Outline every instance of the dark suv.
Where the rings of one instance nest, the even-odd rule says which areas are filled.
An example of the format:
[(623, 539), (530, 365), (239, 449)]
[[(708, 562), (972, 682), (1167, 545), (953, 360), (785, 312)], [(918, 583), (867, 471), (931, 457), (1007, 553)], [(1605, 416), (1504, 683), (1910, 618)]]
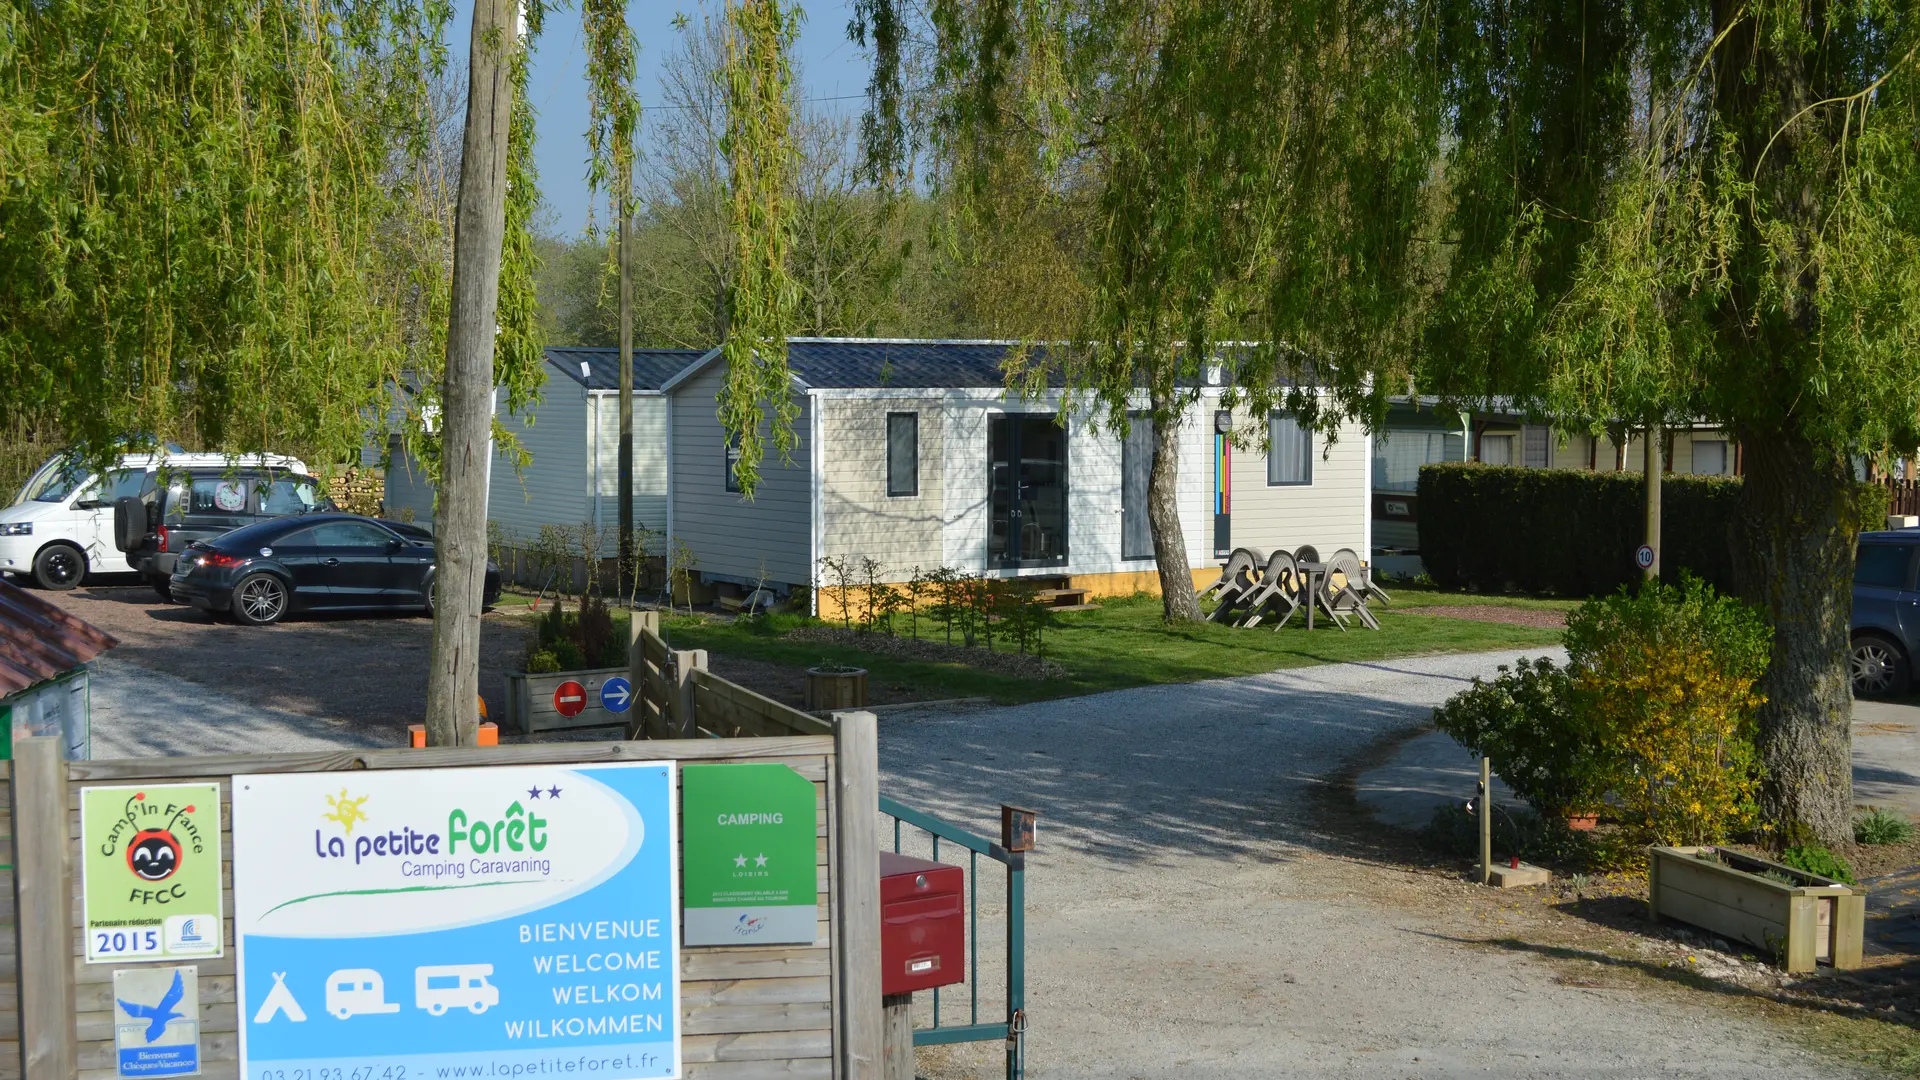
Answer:
[(1915, 646), (1920, 644), (1920, 590), (1916, 589), (1915, 574), (1919, 570), (1920, 530), (1868, 532), (1860, 535), (1854, 580), (1850, 643), (1850, 669), (1853, 691), (1856, 697), (1901, 696), (1909, 691)]
[(180, 555), (192, 541), (215, 538), (238, 528), (274, 518), (336, 509), (315, 478), (279, 468), (192, 468), (169, 471), (162, 482), (136, 498), (120, 498), (115, 505), (115, 540), (131, 567), (164, 598), (171, 599), (170, 579)]

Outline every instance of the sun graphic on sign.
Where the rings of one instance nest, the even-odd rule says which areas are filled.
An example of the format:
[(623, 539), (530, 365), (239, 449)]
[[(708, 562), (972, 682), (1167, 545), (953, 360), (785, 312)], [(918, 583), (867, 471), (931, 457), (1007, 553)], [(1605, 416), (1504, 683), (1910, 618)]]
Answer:
[(326, 800), (334, 809), (332, 813), (324, 814), (323, 818), (336, 821), (342, 826), (344, 832), (350, 835), (355, 825), (359, 822), (369, 820), (369, 815), (361, 808), (370, 796), (349, 797), (348, 791), (343, 788), (339, 796), (327, 795)]

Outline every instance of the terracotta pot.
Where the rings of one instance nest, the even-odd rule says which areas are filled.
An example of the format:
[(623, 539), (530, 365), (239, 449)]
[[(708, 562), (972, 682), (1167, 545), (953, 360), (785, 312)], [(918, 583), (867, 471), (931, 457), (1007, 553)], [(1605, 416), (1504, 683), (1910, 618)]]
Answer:
[(1567, 826), (1574, 831), (1592, 831), (1597, 825), (1599, 816), (1595, 813), (1587, 813), (1583, 814), (1569, 814), (1567, 818)]

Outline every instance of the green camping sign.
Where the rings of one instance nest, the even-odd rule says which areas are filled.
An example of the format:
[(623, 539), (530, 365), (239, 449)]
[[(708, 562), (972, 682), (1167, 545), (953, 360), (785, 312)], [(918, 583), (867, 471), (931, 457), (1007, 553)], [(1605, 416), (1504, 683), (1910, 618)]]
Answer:
[(118, 963), (216, 957), (223, 953), (221, 802), (217, 783), (81, 788), (82, 886), (88, 963)]
[(817, 937), (817, 817), (815, 785), (784, 764), (685, 765), (682, 790), (684, 945), (812, 943)]

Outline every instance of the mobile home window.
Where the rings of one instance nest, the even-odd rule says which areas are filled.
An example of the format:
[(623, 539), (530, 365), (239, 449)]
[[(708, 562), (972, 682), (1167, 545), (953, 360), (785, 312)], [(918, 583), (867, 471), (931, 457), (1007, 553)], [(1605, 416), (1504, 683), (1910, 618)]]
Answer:
[(1514, 464), (1514, 436), (1510, 434), (1486, 434), (1480, 438), (1480, 459), (1483, 464), (1510, 466)]
[(1728, 443), (1723, 440), (1696, 440), (1692, 443), (1693, 461), (1693, 473), (1705, 475), (1725, 475), (1729, 473), (1728, 462)]
[(1524, 449), (1524, 466), (1531, 468), (1549, 468), (1551, 463), (1551, 446), (1548, 427), (1540, 425), (1528, 425), (1523, 429)]
[(1270, 415), (1270, 445), (1268, 455), (1268, 486), (1307, 485), (1312, 483), (1312, 463), (1313, 453), (1311, 428), (1301, 426), (1294, 415), (1282, 412), (1275, 412)]
[(918, 476), (918, 414), (914, 412), (889, 412), (887, 416), (887, 470), (888, 496), (893, 497), (913, 497), (919, 495)]
[(729, 435), (726, 440), (724, 454), (724, 491), (737, 493), (741, 491), (736, 471), (740, 455), (740, 444), (738, 435)]
[(1148, 509), (1148, 490), (1153, 457), (1154, 431), (1151, 413), (1130, 413), (1128, 430), (1122, 442), (1122, 559), (1145, 559), (1154, 557)]

